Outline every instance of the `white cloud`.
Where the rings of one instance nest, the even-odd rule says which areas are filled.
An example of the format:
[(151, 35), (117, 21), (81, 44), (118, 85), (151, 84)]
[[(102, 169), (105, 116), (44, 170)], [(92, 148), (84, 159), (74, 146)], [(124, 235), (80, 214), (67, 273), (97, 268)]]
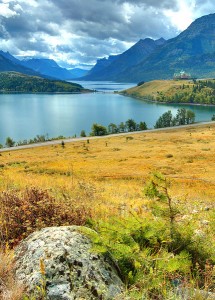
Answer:
[(182, 30), (183, 30), (196, 18), (215, 11), (215, 5), (214, 0), (120, 0), (60, 0), (0, 0), (0, 50), (10, 51), (12, 54), (21, 55), (34, 55), (53, 58), (59, 61), (65, 60), (69, 63), (90, 63), (95, 62), (98, 57), (108, 56), (110, 54), (117, 54), (122, 52), (129, 48), (141, 38), (150, 37), (156, 39), (163, 37), (167, 39), (173, 37)]
[(194, 11), (196, 7), (196, 3), (195, 0), (180, 0), (178, 4), (178, 9), (175, 11), (169, 9), (164, 11), (165, 16), (169, 18), (173, 26), (174, 26), (180, 31), (184, 30), (190, 25), (194, 18)]
[(9, 3), (0, 3), (0, 17), (10, 18), (11, 17), (17, 15), (17, 12), (10, 9), (9, 7)]

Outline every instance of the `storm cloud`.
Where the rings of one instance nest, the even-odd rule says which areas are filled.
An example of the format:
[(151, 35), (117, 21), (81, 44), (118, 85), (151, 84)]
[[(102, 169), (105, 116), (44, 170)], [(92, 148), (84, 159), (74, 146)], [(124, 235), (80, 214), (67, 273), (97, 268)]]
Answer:
[(159, 0), (102, 0), (60, 0), (0, 0), (0, 50), (8, 51), (12, 54), (18, 57), (32, 56), (52, 58), (65, 66), (73, 66), (81, 64), (91, 64), (95, 63), (96, 59), (102, 57), (112, 54), (118, 54), (126, 50), (140, 39), (148, 37), (155, 39), (162, 37), (166, 39), (176, 36), (180, 31), (184, 29), (196, 18), (204, 14), (214, 13), (215, 5), (212, 0)]

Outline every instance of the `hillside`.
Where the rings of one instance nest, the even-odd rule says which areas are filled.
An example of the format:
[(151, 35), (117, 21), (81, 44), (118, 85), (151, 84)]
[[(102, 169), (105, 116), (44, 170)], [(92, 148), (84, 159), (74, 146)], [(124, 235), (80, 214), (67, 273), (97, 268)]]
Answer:
[(215, 79), (208, 79), (206, 80), (189, 81), (179, 80), (178, 81), (172, 80), (158, 80), (147, 82), (139, 86), (137, 86), (121, 92), (119, 93), (124, 95), (129, 96), (155, 101), (167, 103), (182, 103), (205, 104), (215, 104)]
[(67, 70), (72, 74), (70, 75), (72, 79), (76, 79), (84, 76), (89, 72), (89, 70), (78, 68), (73, 68), (75, 69), (71, 69)]
[(52, 59), (32, 58), (33, 59), (28, 59), (20, 61), (20, 65), (21, 64), (26, 67), (32, 69), (37, 72), (44, 75), (62, 80), (68, 80), (72, 79), (72, 76), (69, 70), (62, 68), (53, 60)]
[(214, 39), (215, 31), (215, 14), (209, 14), (211, 15), (204, 16), (196, 20), (184, 31), (176, 37), (167, 41), (163, 46), (155, 50), (149, 57), (133, 67), (127, 69), (117, 77), (117, 81), (136, 82), (143, 81), (148, 81), (156, 79), (170, 79), (176, 71), (184, 70), (199, 78), (211, 78), (215, 77), (215, 59), (214, 61), (215, 45)]
[(15, 58), (7, 52), (0, 51), (0, 72), (10, 71), (19, 72), (24, 74), (37, 76), (41, 76), (42, 75), (33, 70), (21, 65), (21, 63)]
[(40, 77), (25, 75), (20, 73), (14, 72), (0, 72), (0, 92), (16, 92), (35, 93), (39, 92), (46, 93), (69, 93), (84, 92), (88, 91), (82, 88), (82, 86), (78, 84), (61, 81), (45, 79)]
[(123, 72), (128, 68), (137, 64), (145, 58), (146, 58), (158, 47), (159, 47), (165, 43), (165, 39), (154, 40), (149, 38), (143, 39), (145, 40), (140, 40), (134, 45), (122, 54), (115, 56), (111, 56), (107, 59), (103, 59), (98, 61), (94, 68), (83, 78), (86, 80), (116, 80), (121, 72)]

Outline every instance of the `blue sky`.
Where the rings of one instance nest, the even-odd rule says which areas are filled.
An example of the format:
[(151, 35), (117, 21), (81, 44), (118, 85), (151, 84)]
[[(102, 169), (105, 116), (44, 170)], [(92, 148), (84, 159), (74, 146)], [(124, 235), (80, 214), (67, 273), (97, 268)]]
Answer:
[(24, 0), (0, 0), (0, 50), (7, 51), (20, 58), (28, 56), (35, 56), (55, 59), (61, 65), (65, 67), (81, 66), (95, 63), (97, 58), (105, 57), (111, 54), (117, 54), (121, 53), (130, 47), (140, 39), (148, 37), (155, 39), (162, 37), (168, 39), (175, 36), (190, 25), (190, 23), (197, 18), (210, 13), (215, 13), (215, 2), (211, 0), (129, 0)]

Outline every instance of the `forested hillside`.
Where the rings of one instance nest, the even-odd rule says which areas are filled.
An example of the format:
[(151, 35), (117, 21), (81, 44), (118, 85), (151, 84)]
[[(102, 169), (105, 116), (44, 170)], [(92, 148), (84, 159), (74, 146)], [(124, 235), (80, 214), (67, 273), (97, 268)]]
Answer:
[(81, 85), (73, 83), (63, 82), (65, 81), (50, 80), (39, 77), (34, 76), (30, 76), (15, 72), (1, 72), (0, 75), (0, 91), (3, 92), (27, 92), (34, 93), (41, 92), (56, 93), (56, 92), (60, 93), (60, 92), (64, 93), (83, 92), (85, 91)]

